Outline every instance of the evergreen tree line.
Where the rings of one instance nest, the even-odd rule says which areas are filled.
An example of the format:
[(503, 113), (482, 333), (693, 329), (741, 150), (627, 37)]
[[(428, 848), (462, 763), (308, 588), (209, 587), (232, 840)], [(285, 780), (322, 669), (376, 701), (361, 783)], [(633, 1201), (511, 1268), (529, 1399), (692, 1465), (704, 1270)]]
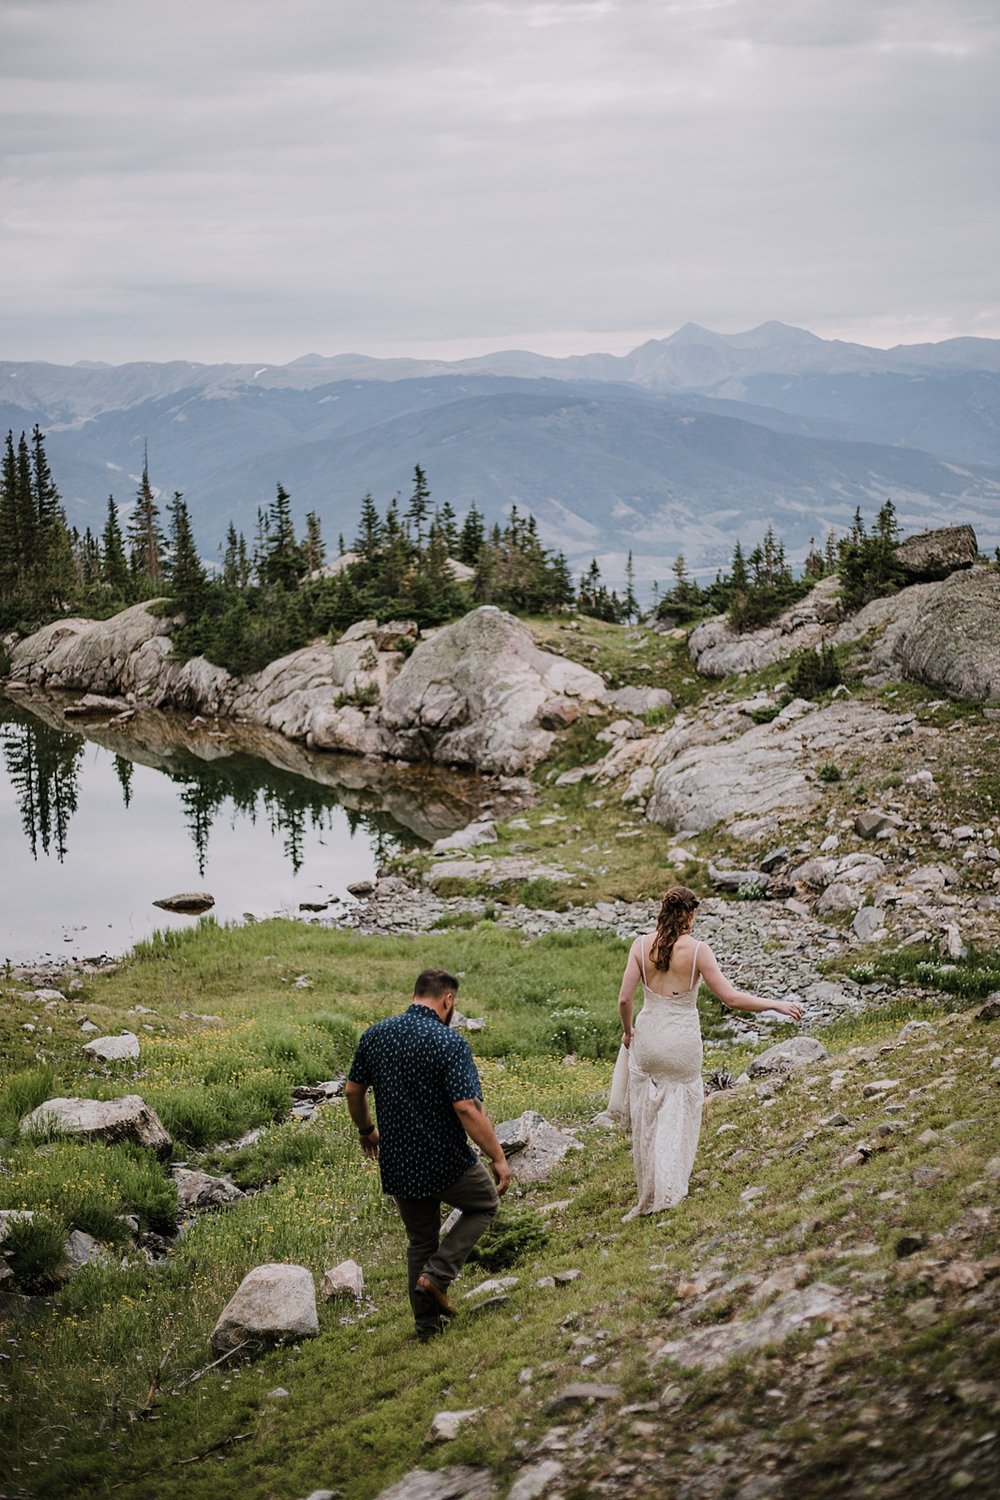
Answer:
[(340, 537), (341, 567), (324, 571), (325, 551), (318, 515), (307, 514), (304, 537), (296, 534), (289, 493), (278, 483), (274, 502), (259, 511), (251, 540), (229, 523), (220, 568), (209, 571), (199, 557), (187, 502), (176, 492), (162, 517), (145, 454), (141, 479), (126, 527), (112, 495), (101, 534), (70, 528), (45, 455), (44, 436), (36, 425), (31, 440), (8, 433), (0, 486), (0, 627), (26, 631), (73, 611), (103, 618), (139, 601), (165, 596), (181, 618), (173, 639), (180, 656), (202, 655), (233, 672), (250, 672), (328, 631), (338, 632), (361, 618), (411, 617), (425, 627), (459, 616), (474, 604), (491, 603), (522, 613), (541, 613), (572, 606), (605, 619), (634, 618), (638, 611), (631, 575), (625, 600), (604, 585), (596, 559), (575, 588), (566, 558), (541, 544), (535, 519), (512, 508), (508, 522), (490, 527), (474, 503), (460, 525), (451, 504), (433, 505), (425, 471), (415, 467), (412, 493), (404, 507), (395, 497), (381, 516), (370, 494), (362, 502), (357, 535), (348, 554)]
[(655, 603), (658, 616), (685, 624), (709, 614), (726, 613), (732, 630), (740, 632), (756, 629), (780, 615), (822, 579), (833, 574), (839, 575), (841, 600), (846, 611), (854, 611), (872, 599), (895, 591), (905, 583), (905, 575), (894, 554), (900, 532), (893, 500), (888, 498), (878, 512), (871, 532), (867, 531), (860, 508), (856, 509), (850, 531), (838, 540), (831, 528), (821, 550), (812, 538), (801, 577), (796, 578), (787, 560), (785, 546), (769, 525), (762, 540), (747, 554), (737, 539), (729, 574), (718, 573), (712, 583), (702, 588), (690, 578), (683, 555), (674, 560), (674, 586)]
[[(495, 604), (519, 613), (543, 613), (569, 608), (613, 623), (640, 617), (630, 552), (623, 595), (604, 585), (596, 558), (574, 585), (566, 557), (541, 544), (535, 519), (513, 507), (506, 523), (489, 526), (474, 502), (460, 524), (450, 503), (433, 504), (425, 471), (417, 465), (407, 503), (395, 496), (381, 515), (370, 493), (362, 501), (357, 532), (349, 551), (339, 538), (339, 566), (327, 570), (319, 517), (309, 512), (301, 538), (296, 532), (289, 494), (279, 483), (272, 505), (258, 510), (255, 532), (250, 541), (230, 523), (219, 569), (209, 571), (199, 558), (187, 503), (179, 492), (167, 505), (164, 525), (149, 474), (148, 455), (125, 531), (112, 495), (101, 534), (70, 528), (45, 453), (44, 437), (37, 425), (29, 438), (8, 432), (0, 477), (0, 628), (29, 629), (73, 610), (104, 617), (132, 603), (163, 596), (181, 617), (173, 638), (180, 656), (201, 655), (235, 673), (253, 671), (328, 631), (338, 633), (360, 618), (413, 618), (423, 627), (441, 624), (477, 604)], [(869, 533), (858, 508), (849, 534), (837, 541), (831, 530), (822, 551), (811, 542), (802, 577), (796, 578), (772, 526), (748, 555), (737, 540), (729, 572), (703, 588), (690, 578), (683, 555), (674, 560), (674, 586), (655, 604), (658, 615), (685, 624), (710, 613), (726, 612), (734, 630), (749, 630), (770, 621), (831, 572), (840, 574), (843, 603), (850, 610), (903, 584), (894, 551), (899, 532), (894, 505), (887, 499)]]

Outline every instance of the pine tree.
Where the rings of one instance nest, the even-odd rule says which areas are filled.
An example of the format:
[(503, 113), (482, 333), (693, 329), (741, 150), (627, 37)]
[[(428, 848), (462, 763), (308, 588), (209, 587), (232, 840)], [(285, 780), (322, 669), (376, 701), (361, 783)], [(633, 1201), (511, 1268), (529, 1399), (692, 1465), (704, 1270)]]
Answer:
[[(307, 577), (323, 568), (325, 558), (325, 550), (322, 538), (320, 520), (317, 513), (311, 511), (306, 514), (306, 535), (303, 547), (303, 563)], [(343, 554), (343, 538), (340, 537), (340, 554)]]
[(16, 457), (15, 502), (17, 514), (17, 526), (19, 569), (19, 576), (22, 582), (26, 581), (37, 554), (38, 530), (38, 519), (32, 477), (30, 454), (25, 433), (21, 432)]
[(359, 532), (353, 548), (365, 561), (374, 562), (382, 543), (383, 531), (382, 523), (373, 499), (369, 491), (362, 499)]
[(448, 557), (455, 557), (458, 545), (458, 531), (456, 514), (449, 501), (445, 500), (439, 512), (435, 512), (435, 519), (438, 525)]
[(20, 550), (17, 484), (17, 466), (12, 431), (8, 430), (0, 475), (0, 600), (10, 600), (16, 592), (21, 578), (21, 554)]
[(635, 590), (635, 575), (632, 549), (630, 549), (627, 556), (626, 571), (626, 589), (624, 604), (626, 618), (630, 624), (639, 612), (639, 605)]
[(64, 608), (73, 592), (76, 579), (73, 548), (58, 490), (53, 479), (45, 451), (43, 434), (36, 423), (32, 433), (31, 456), (31, 481), (35, 530), (35, 551), (30, 572), (33, 601), (48, 615), (56, 608)]
[(223, 554), (222, 569), (222, 582), (225, 588), (233, 590), (239, 588), (239, 543), (234, 523), (230, 521), (227, 529), (225, 547)]
[(114, 599), (123, 601), (129, 598), (129, 570), (114, 497), (109, 494), (107, 516), (102, 538), (101, 580), (109, 589)]
[(88, 526), (83, 536), (74, 548), (78, 561), (78, 584), (85, 590), (91, 588), (101, 580), (101, 556), (100, 545)]
[(188, 508), (180, 492), (175, 492), (173, 500), (168, 507), (170, 519), (170, 538), (169, 563), (166, 574), (174, 604), (191, 620), (201, 611), (205, 603), (207, 588), (206, 574), (196, 549)]
[(424, 527), (430, 512), (430, 492), (425, 472), (417, 464), (414, 469), (413, 489), (405, 517), (405, 523), (407, 534), (418, 551), (423, 547)]
[(264, 581), (292, 592), (297, 586), (302, 573), (302, 551), (296, 540), (289, 493), (278, 482), (275, 501), (271, 505), (267, 520), (267, 535), (262, 572)]
[(476, 566), (480, 550), (485, 540), (485, 529), (484, 518), (473, 501), (464, 522), (459, 538), (457, 555), (459, 560), (468, 566)]
[(142, 476), (128, 530), (131, 576), (140, 594), (150, 590), (155, 591), (163, 584), (165, 541), (159, 518), (159, 511), (149, 477), (148, 450), (144, 450), (144, 460)]

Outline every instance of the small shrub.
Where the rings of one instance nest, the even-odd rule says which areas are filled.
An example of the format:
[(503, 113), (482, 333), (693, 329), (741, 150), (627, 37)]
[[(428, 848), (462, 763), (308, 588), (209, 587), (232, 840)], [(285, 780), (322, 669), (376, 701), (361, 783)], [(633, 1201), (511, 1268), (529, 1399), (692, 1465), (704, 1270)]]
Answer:
[(772, 722), (781, 711), (779, 705), (763, 706), (752, 711), (749, 716), (752, 722), (759, 725), (766, 724)]
[(556, 896), (556, 887), (553, 881), (547, 876), (540, 876), (524, 883), (520, 892), (520, 901), (523, 905), (540, 909), (550, 909)]
[(842, 683), (842, 674), (835, 652), (831, 646), (824, 644), (819, 651), (806, 651), (800, 656), (788, 682), (788, 690), (792, 697), (812, 700)]
[(349, 706), (360, 708), (367, 708), (375, 706), (379, 701), (379, 691), (377, 685), (372, 683), (355, 687), (352, 691), (339, 693), (334, 700), (334, 706), (338, 708)]
[(504, 1271), (538, 1250), (546, 1243), (548, 1232), (541, 1215), (529, 1210), (516, 1212), (501, 1208), (491, 1230), (479, 1241), (468, 1257), (469, 1261), (492, 1273)]
[(828, 783), (837, 783), (843, 780), (842, 772), (836, 764), (832, 762), (827, 762), (820, 767), (817, 774), (819, 780)]
[(59, 1283), (61, 1270), (65, 1263), (65, 1234), (62, 1224), (54, 1218), (37, 1214), (33, 1218), (10, 1221), (3, 1243), (3, 1254), (10, 1267), (18, 1288), (29, 1293), (43, 1293)]
[(672, 709), (668, 707), (656, 707), (646, 711), (643, 717), (646, 727), (658, 727), (669, 722), (672, 713)]
[(736, 893), (736, 899), (743, 901), (753, 901), (763, 899), (767, 893), (766, 885), (758, 881), (747, 881), (738, 886)]

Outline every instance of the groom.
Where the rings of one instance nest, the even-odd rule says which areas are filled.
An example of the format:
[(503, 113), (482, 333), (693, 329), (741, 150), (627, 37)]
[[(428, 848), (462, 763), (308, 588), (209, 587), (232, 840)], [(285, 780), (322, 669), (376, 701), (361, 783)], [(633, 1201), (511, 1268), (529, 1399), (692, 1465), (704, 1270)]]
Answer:
[[(425, 1340), (442, 1331), (441, 1318), (455, 1312), (445, 1293), (478, 1239), (491, 1224), (511, 1177), (506, 1158), (482, 1102), (481, 1084), (467, 1040), (450, 1028), (459, 981), (443, 969), (426, 969), (417, 978), (408, 1010), (371, 1026), (360, 1038), (344, 1093), (365, 1157), (378, 1160), (383, 1191), (395, 1198), (408, 1238), (408, 1285), (418, 1338)], [(441, 1201), (462, 1211), (456, 1225), (440, 1240)], [(490, 1160), (496, 1186), (469, 1143), (468, 1136)], [(368, 1089), (373, 1089), (377, 1126), (369, 1111)]]

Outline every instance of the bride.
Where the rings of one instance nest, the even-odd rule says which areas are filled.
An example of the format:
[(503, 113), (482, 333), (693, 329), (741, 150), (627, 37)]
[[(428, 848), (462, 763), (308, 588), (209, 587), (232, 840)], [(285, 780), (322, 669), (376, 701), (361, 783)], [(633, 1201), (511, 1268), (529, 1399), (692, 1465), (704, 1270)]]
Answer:
[[(618, 1006), (623, 1028), (622, 1043), (615, 1068), (608, 1111), (613, 1119), (632, 1135), (632, 1151), (639, 1199), (625, 1220), (674, 1206), (685, 1197), (699, 1138), (703, 1102), (702, 1045), (696, 996), (702, 979), (722, 1003), (747, 1012), (776, 1011), (798, 1021), (803, 1013), (798, 1003), (764, 999), (739, 990), (724, 977), (710, 948), (690, 935), (699, 898), (689, 889), (678, 885), (665, 893), (654, 931), (634, 939), (620, 989)], [(644, 1004), (633, 1025), (633, 998), (641, 983)]]

